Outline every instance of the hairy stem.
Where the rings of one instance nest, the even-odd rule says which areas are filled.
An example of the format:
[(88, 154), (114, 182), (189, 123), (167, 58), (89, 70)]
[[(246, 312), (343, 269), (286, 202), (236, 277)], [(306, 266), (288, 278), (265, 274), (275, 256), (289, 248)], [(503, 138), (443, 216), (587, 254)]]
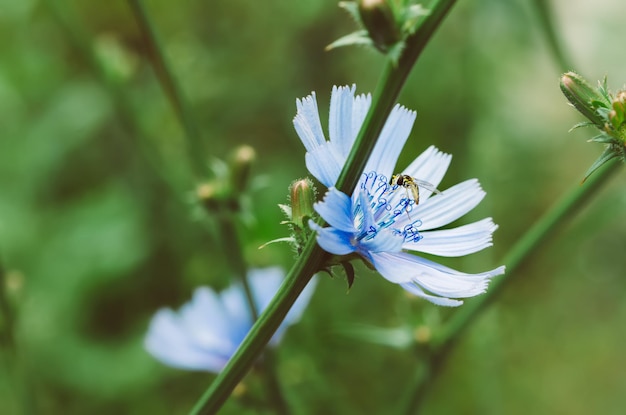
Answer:
[[(329, 255), (317, 245), (315, 239), (310, 239), (267, 309), (261, 315), (229, 362), (192, 409), (191, 414), (215, 414), (227, 399), (232, 391), (248, 371), (284, 318), (287, 313), (315, 272), (322, 268)], [(389, 62), (384, 70), (373, 98), (373, 102), (345, 165), (336, 184), (337, 188), (347, 194), (352, 194), (384, 124), (414, 64), (434, 32), (456, 0), (441, 0), (434, 5), (430, 14), (416, 32), (408, 39), (404, 55), (396, 65)]]
[(428, 368), (426, 376), (416, 376), (414, 384), (406, 398), (406, 414), (412, 414), (417, 413), (429, 387), (441, 372), (440, 368), (444, 363), (461, 336), (471, 325), (483, 310), (497, 298), (506, 284), (510, 284), (514, 277), (520, 274), (516, 272), (552, 235), (591, 199), (601, 189), (603, 184), (617, 172), (622, 163), (613, 160), (593, 175), (583, 185), (578, 185), (571, 191), (553, 208), (546, 213), (530, 228), (506, 254), (503, 261), (507, 268), (506, 274), (498, 277), (491, 283), (487, 292), (479, 297), (467, 302), (450, 320), (441, 332), (434, 337), (428, 358), (428, 362), (423, 363)]

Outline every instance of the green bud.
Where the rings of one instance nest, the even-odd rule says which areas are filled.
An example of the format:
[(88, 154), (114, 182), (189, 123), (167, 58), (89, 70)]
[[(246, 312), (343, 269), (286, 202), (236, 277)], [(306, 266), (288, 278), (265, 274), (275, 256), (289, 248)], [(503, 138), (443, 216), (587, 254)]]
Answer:
[(414, 334), (414, 338), (417, 343), (421, 345), (423, 345), (427, 344), (431, 341), (432, 337), (432, 331), (429, 326), (424, 325), (420, 325), (415, 329)]
[(604, 128), (605, 121), (597, 112), (597, 108), (603, 105), (605, 100), (598, 90), (590, 86), (584, 78), (573, 72), (568, 72), (561, 76), (560, 87), (563, 93), (570, 103), (582, 114), (600, 128)]
[(359, 12), (361, 20), (374, 44), (381, 51), (386, 52), (392, 46), (401, 40), (401, 33), (394, 16), (393, 12), (389, 6), (387, 0), (361, 0), (359, 3)]
[(292, 214), (292, 222), (301, 229), (308, 228), (306, 221), (314, 216), (313, 204), (316, 199), (316, 190), (311, 180), (307, 178), (293, 182), (290, 187), (290, 195)]
[[(626, 91), (620, 91), (617, 95), (612, 101), (612, 110), (608, 113), (609, 120), (614, 129), (619, 133), (621, 128), (623, 125), (626, 118)], [(623, 140), (622, 134), (620, 134), (620, 138)]]
[(196, 191), (196, 196), (207, 210), (213, 212), (218, 211), (220, 206), (220, 202), (224, 197), (224, 192), (219, 190), (215, 183), (202, 183), (197, 186)]
[(127, 47), (126, 49), (121, 41), (117, 36), (110, 34), (104, 34), (96, 37), (93, 45), (96, 58), (100, 64), (107, 77), (111, 80), (117, 82), (128, 82), (136, 73), (139, 66), (139, 58), (131, 52)]
[(231, 157), (230, 164), (230, 175), (232, 191), (237, 194), (242, 193), (246, 188), (249, 181), (252, 164), (256, 158), (256, 152), (251, 146), (243, 145), (236, 148), (236, 149)]

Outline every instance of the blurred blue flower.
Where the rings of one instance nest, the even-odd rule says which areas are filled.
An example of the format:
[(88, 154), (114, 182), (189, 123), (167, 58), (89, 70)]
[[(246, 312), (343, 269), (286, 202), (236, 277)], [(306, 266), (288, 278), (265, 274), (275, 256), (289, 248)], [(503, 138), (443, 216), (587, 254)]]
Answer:
[(345, 162), (371, 103), (370, 95), (354, 95), (355, 87), (334, 87), (331, 96), (329, 123), (329, 142), (323, 134), (314, 93), (297, 102), (297, 113), (293, 123), (307, 150), (306, 161), (308, 170), (329, 189), (323, 201), (315, 204), (315, 209), (330, 226), (323, 228), (311, 221), (310, 225), (318, 234), (317, 241), (324, 250), (335, 255), (357, 254), (369, 263), (387, 280), (399, 284), (409, 292), (439, 305), (457, 306), (463, 303), (460, 299), (474, 296), (485, 292), (490, 278), (504, 273), (504, 266), (479, 274), (466, 274), (406, 252), (415, 251), (442, 256), (461, 256), (476, 252), (492, 245), (492, 234), (498, 228), (490, 218), (455, 228), (435, 230), (458, 219), (473, 209), (486, 196), (476, 179), (469, 179), (433, 196), (451, 161), (451, 156), (431, 146), (400, 173), (414, 178), (419, 185), (419, 204), (406, 187), (390, 184), (396, 162), (411, 130), (416, 114), (399, 105), (395, 106), (384, 126), (361, 179), (351, 197), (344, 194), (333, 187)]
[[(144, 346), (151, 355), (166, 365), (182, 369), (206, 371), (218, 373), (226, 364), (253, 325), (253, 321), (242, 285), (237, 283), (218, 293), (207, 287), (200, 287), (195, 290), (192, 300), (182, 306), (178, 313), (167, 308), (157, 311), (150, 323), (147, 335), (144, 340)], [(277, 267), (249, 270), (248, 280), (258, 310), (264, 310), (277, 291), (285, 276), (283, 270)], [(295, 323), (299, 320), (313, 293), (315, 285), (314, 279), (305, 288), (270, 341), (269, 346), (276, 346), (282, 338), (287, 327)]]

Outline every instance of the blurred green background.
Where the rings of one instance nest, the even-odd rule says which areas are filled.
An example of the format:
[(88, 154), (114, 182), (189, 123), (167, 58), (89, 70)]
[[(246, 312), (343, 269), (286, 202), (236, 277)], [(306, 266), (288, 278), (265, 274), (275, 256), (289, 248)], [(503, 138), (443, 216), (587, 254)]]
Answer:
[[(215, 375), (167, 369), (144, 353), (141, 342), (151, 314), (161, 306), (179, 307), (198, 285), (226, 286), (230, 272), (214, 230), (191, 201), (196, 182), (190, 172), (183, 131), (148, 61), (148, 52), (126, 2), (0, 0), (0, 252), (6, 271), (9, 294), (17, 309), (15, 328), (17, 357), (5, 348), (0, 376), (0, 414), (20, 414), (26, 401), (32, 414), (186, 413)], [(623, 44), (626, 3), (619, 0), (553, 1), (556, 28), (574, 67), (562, 68), (553, 60), (531, 1), (460, 1), (434, 37), (411, 76), (399, 101), (419, 115), (399, 164), (404, 167), (431, 143), (455, 156), (441, 189), (473, 176), (479, 178), (488, 196), (462, 223), (491, 215), (500, 226), (492, 249), (468, 257), (441, 261), (469, 273), (493, 268), (521, 234), (566, 191), (576, 187), (602, 148), (585, 142), (593, 130), (566, 131), (581, 118), (566, 103), (557, 86), (560, 73), (573, 68), (595, 82), (606, 74), (614, 91), (625, 83)], [(626, 331), (626, 237), (624, 175), (619, 175), (518, 272), (497, 302), (470, 329), (433, 387), (423, 410), (430, 414), (621, 414), (626, 403)], [(296, 99), (315, 90), (325, 126), (331, 86), (356, 83), (358, 92), (373, 92), (384, 60), (362, 47), (325, 52), (323, 47), (356, 27), (334, 1), (144, 1), (209, 149), (206, 159), (226, 158), (236, 144), (251, 144), (259, 154), (253, 172), (257, 184), (248, 195), (254, 214), (239, 228), (250, 265), (292, 265), (293, 251), (278, 243), (259, 252), (258, 245), (286, 234), (277, 204), (285, 202), (289, 182), (305, 175), (304, 150), (292, 126)], [(290, 329), (278, 353), (278, 371), (294, 414), (385, 414), (396, 406), (419, 363), (414, 352), (371, 344), (348, 337), (343, 329), (360, 324), (394, 327), (402, 325), (437, 324), (455, 311), (408, 299), (401, 289), (363, 268), (349, 294), (344, 280), (323, 275), (302, 323)], [(260, 413), (230, 398), (223, 414)]]

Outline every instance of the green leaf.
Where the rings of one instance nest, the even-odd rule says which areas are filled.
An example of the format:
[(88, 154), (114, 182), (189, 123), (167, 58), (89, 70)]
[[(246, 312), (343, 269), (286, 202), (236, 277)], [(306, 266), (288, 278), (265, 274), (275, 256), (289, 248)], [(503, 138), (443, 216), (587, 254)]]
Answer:
[(587, 171), (584, 178), (581, 183), (584, 183), (592, 173), (593, 173), (604, 164), (610, 160), (619, 156), (612, 147), (613, 146), (608, 146), (603, 153), (593, 164)]
[(357, 45), (374, 46), (372, 40), (370, 39), (366, 30), (360, 30), (342, 37), (330, 44), (324, 49), (328, 51), (339, 47), (343, 47), (353, 45)]

